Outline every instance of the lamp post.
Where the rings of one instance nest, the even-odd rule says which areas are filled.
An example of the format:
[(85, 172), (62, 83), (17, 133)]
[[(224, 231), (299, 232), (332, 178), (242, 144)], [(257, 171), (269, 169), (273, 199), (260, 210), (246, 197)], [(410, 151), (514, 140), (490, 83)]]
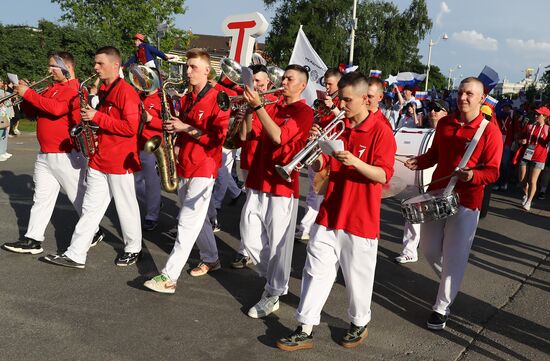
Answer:
[(434, 42), (433, 39), (430, 39), (429, 46), (428, 60), (427, 67), (425, 83), (425, 91), (427, 91), (428, 87), (429, 73), (430, 71), (431, 61), (432, 47), (437, 44), (441, 40), (446, 40), (449, 38), (447, 34), (445, 32), (438, 40)]
[(456, 70), (461, 69), (462, 66), (459, 64), (454, 67), (449, 68), (449, 73), (447, 89), (450, 90), (451, 90), (451, 83), (452, 85), (454, 88), (454, 80), (451, 82), (452, 77), (452, 73)]
[(353, 66), (354, 51), (354, 47), (355, 31), (357, 27), (357, 20), (356, 16), (357, 6), (357, 0), (354, 0), (352, 18), (352, 22), (353, 22), (351, 30), (350, 39), (350, 47), (349, 64)]

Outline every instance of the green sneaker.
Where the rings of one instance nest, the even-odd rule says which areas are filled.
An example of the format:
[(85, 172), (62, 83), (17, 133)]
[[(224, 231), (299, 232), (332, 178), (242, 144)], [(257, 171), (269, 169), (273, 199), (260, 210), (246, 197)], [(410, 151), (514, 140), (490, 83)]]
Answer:
[(350, 328), (346, 334), (340, 342), (340, 345), (346, 348), (355, 348), (365, 340), (368, 336), (367, 325), (363, 326), (357, 326), (351, 323)]
[(300, 325), (295, 331), (286, 337), (281, 339), (276, 342), (276, 346), (280, 349), (287, 351), (293, 351), (303, 349), (309, 349), (313, 348), (313, 343), (312, 334), (310, 335), (302, 331), (302, 327)]
[(168, 276), (163, 274), (160, 274), (145, 282), (144, 286), (151, 290), (155, 291), (155, 292), (172, 294), (175, 293), (176, 287), (176, 282), (173, 282)]

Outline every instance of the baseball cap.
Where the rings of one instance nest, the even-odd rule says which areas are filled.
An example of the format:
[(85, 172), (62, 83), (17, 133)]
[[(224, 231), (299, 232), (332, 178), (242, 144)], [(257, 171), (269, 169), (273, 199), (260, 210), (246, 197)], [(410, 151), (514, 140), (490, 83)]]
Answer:
[(433, 109), (438, 109), (443, 110), (447, 112), (449, 112), (449, 107), (446, 101), (439, 99), (438, 100), (434, 100), (429, 103), (428, 106), (428, 110), (430, 111)]
[(538, 108), (534, 111), (536, 112), (543, 115), (548, 116), (550, 116), (550, 109), (548, 107), (544, 106)]
[(145, 41), (145, 39), (144, 35), (143, 35), (139, 33), (138, 33), (132, 37), (134, 38), (132, 39), (138, 39), (142, 41)]

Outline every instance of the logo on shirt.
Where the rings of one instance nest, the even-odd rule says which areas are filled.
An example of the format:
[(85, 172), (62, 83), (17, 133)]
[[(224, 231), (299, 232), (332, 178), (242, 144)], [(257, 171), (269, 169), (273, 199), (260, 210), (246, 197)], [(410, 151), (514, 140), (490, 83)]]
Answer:
[(360, 148), (359, 153), (359, 158), (361, 158), (366, 149), (366, 146), (362, 145), (359, 145)]
[(201, 120), (203, 115), (204, 115), (204, 111), (203, 110), (199, 110), (198, 114), (199, 120)]

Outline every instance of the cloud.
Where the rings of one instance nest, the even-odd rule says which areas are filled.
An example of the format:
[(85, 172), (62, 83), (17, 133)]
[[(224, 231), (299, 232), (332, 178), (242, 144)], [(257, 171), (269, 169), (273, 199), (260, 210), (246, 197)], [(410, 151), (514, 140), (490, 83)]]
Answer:
[(451, 11), (449, 7), (446, 2), (445, 3), (444, 1), (440, 3), (440, 9), (436, 17), (435, 23), (437, 24), (435, 25), (442, 26), (443, 24), (442, 19), (444, 15), (450, 13)]
[(484, 35), (474, 30), (463, 30), (465, 31), (457, 32), (453, 33), (452, 38), (457, 41), (471, 46), (478, 49), (483, 50), (496, 51), (498, 48), (498, 41), (495, 39)]
[(532, 39), (526, 40), (514, 39), (506, 39), (506, 42), (509, 47), (514, 50), (524, 51), (531, 52), (550, 52), (550, 43), (542, 41), (538, 42)]

